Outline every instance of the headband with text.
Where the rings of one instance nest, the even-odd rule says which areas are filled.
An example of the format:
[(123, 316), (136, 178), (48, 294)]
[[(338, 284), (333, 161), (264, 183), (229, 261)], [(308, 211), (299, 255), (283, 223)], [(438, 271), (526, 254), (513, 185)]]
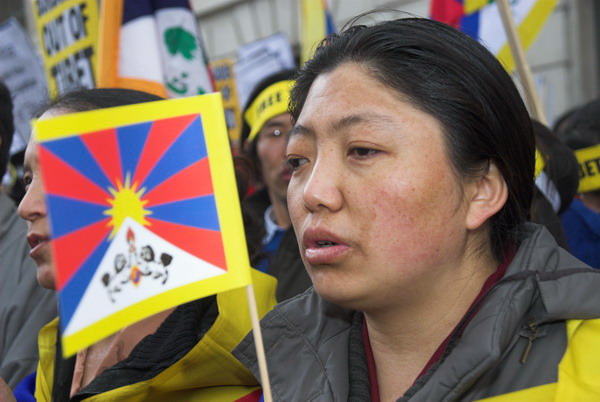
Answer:
[(600, 190), (600, 144), (574, 151), (579, 165), (579, 185), (578, 192), (581, 193)]
[(288, 111), (288, 104), (290, 91), (295, 81), (291, 80), (286, 80), (272, 84), (260, 93), (252, 103), (243, 116), (251, 129), (248, 139), (249, 142), (253, 141), (260, 130), (267, 121), (272, 118)]

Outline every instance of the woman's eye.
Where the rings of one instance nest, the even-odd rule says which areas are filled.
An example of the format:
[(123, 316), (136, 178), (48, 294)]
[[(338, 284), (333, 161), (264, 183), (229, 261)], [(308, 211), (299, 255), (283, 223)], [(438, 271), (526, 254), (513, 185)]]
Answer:
[(349, 154), (352, 155), (359, 157), (365, 157), (373, 155), (378, 154), (380, 151), (373, 149), (361, 147), (351, 148)]
[(31, 184), (32, 180), (32, 175), (28, 173), (27, 173), (23, 176), (22, 181), (25, 188), (26, 188)]
[(291, 169), (295, 171), (301, 166), (308, 162), (309, 161), (305, 158), (288, 158), (286, 162), (290, 167)]

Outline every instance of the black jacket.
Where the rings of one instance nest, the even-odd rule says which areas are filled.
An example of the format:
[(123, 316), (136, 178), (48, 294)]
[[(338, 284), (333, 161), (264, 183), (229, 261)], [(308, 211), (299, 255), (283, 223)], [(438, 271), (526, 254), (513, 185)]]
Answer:
[[(276, 298), (279, 303), (302, 293), (313, 285), (302, 262), (295, 233), (291, 226), (284, 234), (279, 247), (270, 262), (267, 273), (275, 277), (278, 282), (276, 290)], [(266, 188), (258, 191), (243, 201), (245, 207), (254, 217), (261, 230), (264, 228), (264, 214), (270, 203)]]

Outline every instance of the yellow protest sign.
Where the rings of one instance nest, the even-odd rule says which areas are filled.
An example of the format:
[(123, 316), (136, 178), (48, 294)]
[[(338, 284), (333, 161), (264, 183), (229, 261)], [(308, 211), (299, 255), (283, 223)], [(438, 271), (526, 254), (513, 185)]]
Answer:
[(96, 0), (66, 0), (62, 1), (50, 0), (33, 0), (33, 9), (48, 85), (49, 92), (51, 97), (79, 88), (94, 88), (96, 80), (96, 53), (98, 33), (98, 9)]
[(233, 67), (235, 62), (230, 59), (220, 59), (209, 64), (212, 71), (216, 91), (221, 92), (223, 99), (224, 112), (230, 140), (234, 142), (239, 142), (241, 131), (241, 119), (239, 107), (235, 80)]

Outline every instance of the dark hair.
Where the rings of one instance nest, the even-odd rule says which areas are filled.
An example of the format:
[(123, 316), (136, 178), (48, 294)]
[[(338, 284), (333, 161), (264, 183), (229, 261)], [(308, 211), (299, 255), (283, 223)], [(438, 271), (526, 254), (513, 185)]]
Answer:
[(417, 108), (435, 117), (443, 127), (447, 151), (457, 177), (466, 178), (478, 177), (486, 172), (491, 161), (496, 164), (508, 186), (508, 201), (491, 219), (490, 242), (495, 257), (502, 261), (506, 246), (519, 243), (524, 233), (521, 227), (528, 219), (533, 193), (534, 182), (535, 144), (528, 112), (511, 78), (493, 55), (473, 39), (450, 26), (431, 20), (416, 18), (407, 18), (379, 23), (373, 26), (355, 25), (338, 34), (333, 34), (322, 41), (312, 58), (301, 69), (291, 95), (290, 111), (294, 120), (298, 119), (312, 84), (318, 75), (326, 73), (345, 63), (361, 64), (374, 79), (398, 92)]
[(567, 146), (575, 150), (600, 144), (600, 99), (596, 99), (567, 113), (567, 118), (561, 119), (560, 128), (557, 132), (559, 136)]
[(11, 95), (7, 87), (0, 81), (0, 181), (5, 174), (8, 166), (10, 149), (12, 144), (14, 131), (13, 106)]
[(136, 104), (160, 100), (164, 98), (151, 94), (135, 90), (116, 88), (99, 88), (95, 89), (82, 89), (66, 93), (53, 101), (43, 106), (36, 114), (37, 118), (45, 112), (49, 110), (68, 110), (78, 112), (121, 106)]
[[(286, 69), (266, 77), (256, 85), (250, 94), (242, 113), (241, 142), (243, 145), (249, 136), (251, 128), (245, 120), (244, 115), (254, 100), (259, 96), (262, 91), (271, 85), (278, 82), (292, 79), (296, 73), (296, 70)], [(254, 173), (255, 178), (259, 181), (262, 179), (261, 174), (260, 161), (257, 154), (257, 144), (259, 139), (257, 136), (254, 141), (248, 145), (248, 147), (244, 149), (244, 154), (253, 163), (255, 172)]]
[(577, 192), (579, 182), (578, 167), (577, 160), (572, 150), (560, 141), (560, 140), (548, 127), (537, 121), (533, 120), (532, 123), (537, 147), (544, 159), (545, 163), (544, 170), (548, 178), (554, 185), (560, 197), (560, 207), (557, 213), (560, 214), (568, 208)]
[[(546, 126), (537, 121), (533, 120), (533, 127), (537, 148), (542, 155), (545, 163), (544, 169), (548, 195), (544, 194), (536, 185), (534, 189), (534, 196), (531, 209), (531, 221), (545, 226), (560, 246), (568, 250), (568, 245), (559, 215), (569, 207), (576, 193), (579, 184), (578, 165), (576, 158), (572, 150), (560, 141), (556, 135)], [(548, 196), (553, 197), (552, 190), (557, 191), (560, 201), (560, 207), (556, 211)]]

